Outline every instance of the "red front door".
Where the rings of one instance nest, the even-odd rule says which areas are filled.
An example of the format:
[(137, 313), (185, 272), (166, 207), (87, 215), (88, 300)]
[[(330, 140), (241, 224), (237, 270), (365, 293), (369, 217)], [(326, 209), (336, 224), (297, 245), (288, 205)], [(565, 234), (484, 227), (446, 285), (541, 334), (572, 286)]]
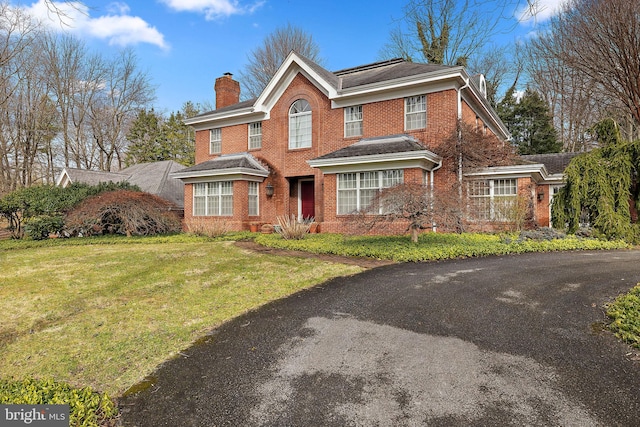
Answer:
[(300, 193), (301, 209), (302, 217), (305, 218), (315, 217), (315, 200), (314, 181), (300, 181)]

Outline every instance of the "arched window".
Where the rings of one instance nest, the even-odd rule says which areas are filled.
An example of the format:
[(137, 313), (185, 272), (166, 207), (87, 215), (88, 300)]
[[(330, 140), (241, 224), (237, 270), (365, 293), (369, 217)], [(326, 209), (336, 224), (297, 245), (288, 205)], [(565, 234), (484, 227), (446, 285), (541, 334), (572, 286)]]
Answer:
[(299, 99), (292, 104), (289, 111), (289, 148), (292, 149), (311, 147), (312, 143), (311, 130), (312, 132), (312, 116), (310, 103), (303, 99)]

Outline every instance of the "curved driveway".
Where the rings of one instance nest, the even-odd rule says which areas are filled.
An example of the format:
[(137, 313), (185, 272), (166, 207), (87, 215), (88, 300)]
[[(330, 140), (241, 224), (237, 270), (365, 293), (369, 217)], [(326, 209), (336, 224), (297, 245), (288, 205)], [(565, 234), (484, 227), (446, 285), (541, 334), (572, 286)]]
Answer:
[(430, 263), (400, 264), (372, 269), (353, 277), (339, 279), (266, 306), (224, 325), (181, 355), (160, 367), (148, 389), (121, 400), (123, 426), (458, 426), (462, 425), (637, 426), (640, 419), (640, 361), (637, 354), (602, 328), (605, 321), (603, 305), (640, 281), (640, 251), (614, 251), (532, 254)]

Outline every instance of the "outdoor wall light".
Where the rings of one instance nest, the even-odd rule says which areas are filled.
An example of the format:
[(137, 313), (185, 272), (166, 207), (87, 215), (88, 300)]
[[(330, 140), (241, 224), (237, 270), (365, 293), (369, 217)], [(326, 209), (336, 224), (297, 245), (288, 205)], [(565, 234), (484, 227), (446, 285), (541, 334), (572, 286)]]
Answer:
[(540, 191), (539, 193), (538, 191), (537, 197), (538, 201), (542, 201), (544, 197), (544, 191)]
[(274, 188), (272, 184), (268, 182), (265, 188), (265, 192), (266, 196), (270, 197), (273, 196), (274, 192)]

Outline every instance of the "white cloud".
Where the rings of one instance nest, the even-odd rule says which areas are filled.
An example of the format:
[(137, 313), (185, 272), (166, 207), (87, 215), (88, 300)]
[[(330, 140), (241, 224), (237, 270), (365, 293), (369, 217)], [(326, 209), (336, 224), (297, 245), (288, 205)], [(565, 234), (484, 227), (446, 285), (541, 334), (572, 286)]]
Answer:
[(237, 14), (250, 13), (262, 5), (265, 1), (258, 1), (249, 6), (241, 6), (237, 0), (162, 0), (162, 2), (172, 9), (181, 12), (192, 12), (204, 14), (207, 20), (212, 20), (218, 18)]
[(111, 45), (126, 46), (141, 43), (148, 43), (164, 49), (170, 48), (165, 41), (163, 34), (140, 17), (127, 15), (130, 10), (127, 4), (120, 2), (111, 3), (106, 8), (109, 14), (92, 18), (90, 9), (81, 2), (52, 2), (48, 5), (42, 0), (23, 9), (47, 26), (57, 31), (67, 31), (82, 36), (89, 36), (105, 40)]
[(562, 6), (568, 1), (566, 0), (535, 0), (526, 2), (516, 11), (516, 15), (521, 23), (527, 23), (527, 24), (544, 22), (554, 16), (561, 11)]

